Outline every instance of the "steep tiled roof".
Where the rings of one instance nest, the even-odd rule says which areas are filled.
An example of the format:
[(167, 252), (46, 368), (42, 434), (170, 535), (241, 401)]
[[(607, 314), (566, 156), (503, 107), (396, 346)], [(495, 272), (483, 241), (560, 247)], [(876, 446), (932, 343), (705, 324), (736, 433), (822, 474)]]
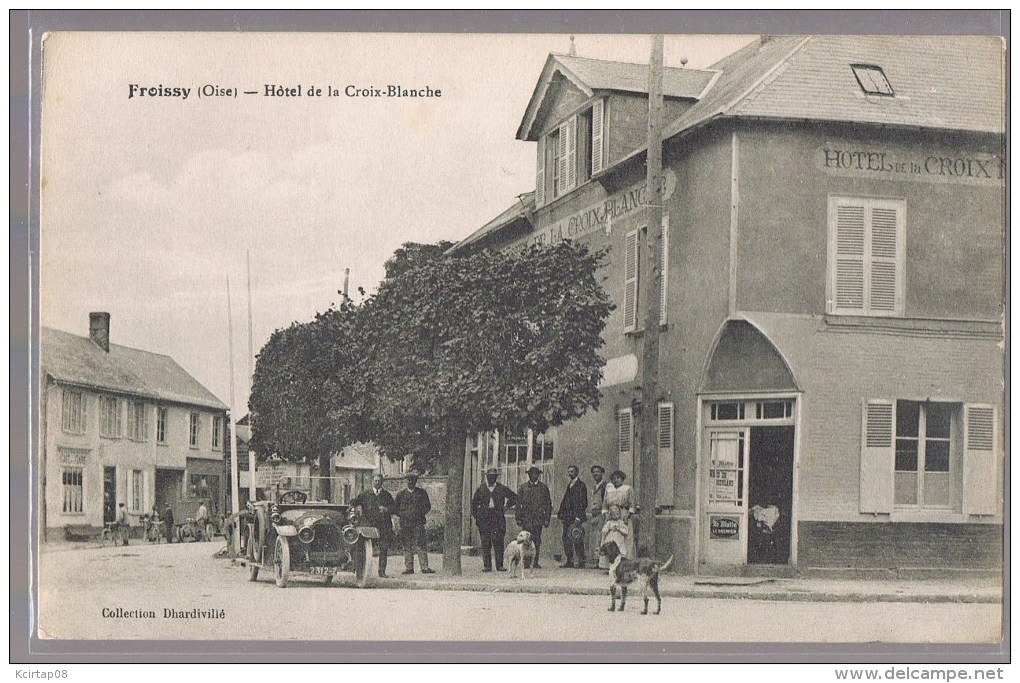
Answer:
[(224, 410), (228, 407), (172, 359), (168, 356), (112, 344), (109, 353), (105, 352), (89, 338), (43, 327), (40, 347), (42, 372), (58, 381), (149, 398)]
[[(570, 71), (591, 90), (612, 90), (630, 92), (646, 93), (648, 84), (648, 65), (600, 60), (555, 54), (555, 59)], [(663, 71), (663, 94), (666, 96), (695, 99), (702, 93), (715, 74), (714, 71), (665, 67)]]
[[(666, 130), (667, 137), (719, 116), (753, 117), (844, 122), (980, 132), (1002, 133), (1005, 128), (1005, 80), (1003, 44), (997, 38), (958, 36), (787, 36), (753, 43), (715, 65), (722, 74), (709, 93)], [(856, 79), (850, 64), (869, 64), (881, 67), (888, 79), (896, 96), (865, 95)]]
[[(597, 91), (614, 91), (640, 93), (647, 93), (648, 75), (648, 65), (591, 59), (565, 55), (550, 54), (535, 87), (517, 132), (517, 138), (524, 140), (533, 139), (534, 125), (556, 74), (561, 73), (589, 98)], [(663, 71), (663, 94), (667, 97), (697, 99), (717, 75), (716, 71), (665, 67)]]

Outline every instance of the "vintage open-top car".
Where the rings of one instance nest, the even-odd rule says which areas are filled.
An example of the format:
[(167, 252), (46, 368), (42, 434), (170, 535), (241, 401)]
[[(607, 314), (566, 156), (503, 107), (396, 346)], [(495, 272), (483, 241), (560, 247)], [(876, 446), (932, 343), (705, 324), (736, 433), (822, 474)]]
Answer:
[(256, 581), (261, 568), (273, 568), (277, 586), (285, 588), (294, 573), (323, 577), (325, 583), (329, 584), (338, 572), (354, 572), (359, 586), (365, 587), (376, 574), (376, 562), (373, 556), (373, 539), (379, 538), (379, 531), (373, 527), (361, 526), (351, 506), (324, 502), (308, 501), (304, 491), (288, 491), (275, 497), (275, 501), (257, 501), (248, 505), (248, 531), (246, 557), (250, 581)]

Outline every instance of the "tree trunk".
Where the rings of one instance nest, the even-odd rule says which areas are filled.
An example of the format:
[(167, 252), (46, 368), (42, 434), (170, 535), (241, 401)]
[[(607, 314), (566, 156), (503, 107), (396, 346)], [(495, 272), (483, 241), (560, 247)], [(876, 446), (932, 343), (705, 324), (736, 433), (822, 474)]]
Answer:
[(443, 571), (448, 574), (457, 575), (462, 574), (461, 557), (461, 535), (463, 518), (464, 452), (464, 435), (455, 430), (449, 441), (448, 451), (446, 455), (446, 499), (444, 527)]
[(318, 497), (320, 500), (331, 501), (331, 469), (332, 461), (331, 454), (320, 454), (318, 457), (318, 472), (319, 476)]

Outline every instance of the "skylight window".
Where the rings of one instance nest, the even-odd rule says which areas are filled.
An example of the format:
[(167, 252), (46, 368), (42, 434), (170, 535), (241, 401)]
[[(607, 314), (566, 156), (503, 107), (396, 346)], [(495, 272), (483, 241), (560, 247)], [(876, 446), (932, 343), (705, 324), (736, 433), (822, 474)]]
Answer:
[(873, 95), (894, 96), (894, 92), (890, 83), (883, 71), (882, 68), (876, 65), (862, 64), (852, 64), (850, 65), (859, 84), (863, 91), (867, 94)]

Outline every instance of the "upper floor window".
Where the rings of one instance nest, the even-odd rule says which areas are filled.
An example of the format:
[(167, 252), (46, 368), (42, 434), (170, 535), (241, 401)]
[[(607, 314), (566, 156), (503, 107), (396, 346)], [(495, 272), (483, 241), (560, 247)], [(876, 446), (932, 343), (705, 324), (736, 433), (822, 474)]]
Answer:
[(199, 413), (190, 413), (189, 418), (189, 446), (194, 447), (198, 447), (198, 439), (200, 423), (200, 417)]
[[(639, 295), (642, 261), (641, 241), (647, 236), (647, 228), (626, 233), (624, 248), (624, 288), (623, 299), (624, 333), (633, 332), (644, 328), (644, 316), (639, 307), (640, 299)], [(665, 213), (662, 218), (662, 233), (658, 244), (659, 278), (659, 287), (658, 304), (660, 325), (667, 324), (669, 273), (669, 216)]]
[(157, 407), (156, 436), (157, 443), (162, 444), (167, 444), (168, 422), (168, 409), (164, 407)]
[(115, 397), (100, 396), (99, 402), (100, 424), (100, 432), (101, 436), (113, 438), (121, 438), (122, 431), (121, 401)]
[(829, 201), (829, 247), (827, 312), (832, 313), (866, 315), (903, 315), (905, 203), (900, 200), (831, 197)]
[(605, 163), (605, 101), (599, 98), (579, 113), (571, 116), (552, 131), (541, 137), (538, 142), (536, 185), (536, 205), (541, 206), (554, 199), (565, 194), (604, 169)]
[(223, 418), (220, 416), (213, 416), (212, 421), (212, 431), (211, 446), (213, 450), (220, 450), (221, 439), (223, 428)]
[(133, 402), (129, 404), (129, 434), (131, 439), (138, 441), (145, 441), (148, 437), (148, 417), (147, 406), (142, 402)]
[(867, 64), (850, 64), (851, 68), (862, 90), (867, 94), (875, 95), (894, 96), (894, 91), (888, 79), (880, 66)]
[(65, 388), (62, 392), (62, 427), (65, 432), (75, 434), (81, 434), (86, 432), (86, 398), (84, 392), (75, 389)]

